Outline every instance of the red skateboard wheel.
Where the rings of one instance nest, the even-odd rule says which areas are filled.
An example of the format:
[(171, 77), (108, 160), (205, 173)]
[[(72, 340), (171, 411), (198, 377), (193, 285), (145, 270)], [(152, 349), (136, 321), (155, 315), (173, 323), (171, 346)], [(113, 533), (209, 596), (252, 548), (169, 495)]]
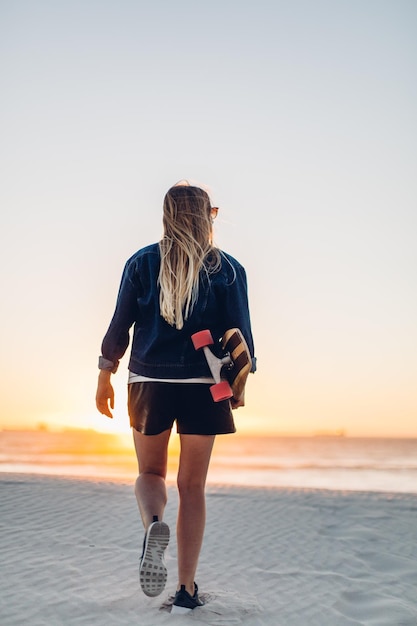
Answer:
[(222, 381), (210, 387), (210, 391), (215, 402), (219, 402), (223, 400), (230, 399), (233, 395), (232, 389), (227, 381)]
[(204, 347), (215, 344), (211, 334), (210, 330), (202, 330), (192, 335), (191, 338), (195, 349), (198, 350)]

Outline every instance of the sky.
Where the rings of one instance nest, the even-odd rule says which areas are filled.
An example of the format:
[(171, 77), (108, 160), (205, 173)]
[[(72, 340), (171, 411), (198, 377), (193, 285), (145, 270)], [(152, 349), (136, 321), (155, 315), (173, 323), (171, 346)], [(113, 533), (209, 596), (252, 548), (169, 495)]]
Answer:
[(100, 344), (111, 318), (124, 261), (139, 248), (159, 240), (162, 233), (162, 204), (165, 191), (181, 178), (207, 186), (220, 212), (215, 224), (215, 241), (246, 267), (258, 372), (248, 380), (247, 405), (235, 414), (238, 430), (290, 434), (330, 433), (341, 430), (352, 436), (417, 436), (417, 277), (416, 144), (417, 6), (414, 0), (260, 0), (256, 2), (180, 0), (60, 0), (1, 0), (0, 5), (0, 65), (1, 183), (0, 187), (1, 393), (0, 428), (32, 428), (43, 422), (53, 427), (93, 428), (113, 432), (127, 432), (126, 391), (128, 352), (114, 378), (116, 405), (114, 421), (98, 414), (94, 402)]

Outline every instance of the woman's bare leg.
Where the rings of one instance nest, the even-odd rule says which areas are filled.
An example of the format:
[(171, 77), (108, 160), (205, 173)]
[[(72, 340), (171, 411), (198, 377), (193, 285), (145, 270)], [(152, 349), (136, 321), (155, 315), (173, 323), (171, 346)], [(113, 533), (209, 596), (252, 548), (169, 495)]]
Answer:
[(139, 475), (136, 481), (135, 488), (135, 493), (144, 527), (147, 529), (153, 520), (154, 516), (158, 516), (159, 521), (163, 520), (163, 515), (167, 500), (167, 494), (165, 481), (167, 470), (167, 452), (170, 433), (169, 429), (157, 435), (144, 435), (133, 429), (133, 435), (139, 470)]
[(178, 475), (179, 505), (177, 525), (178, 565), (178, 588), (183, 584), (190, 595), (194, 595), (194, 580), (203, 539), (206, 515), (205, 502), (205, 483), (215, 436), (195, 435), (180, 435), (181, 445), (180, 461)]

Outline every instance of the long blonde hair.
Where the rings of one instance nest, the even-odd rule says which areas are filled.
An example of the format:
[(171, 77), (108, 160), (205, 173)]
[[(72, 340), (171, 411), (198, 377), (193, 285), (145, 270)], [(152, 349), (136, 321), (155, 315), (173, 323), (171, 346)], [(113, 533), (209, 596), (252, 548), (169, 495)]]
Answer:
[(198, 298), (200, 274), (202, 270), (208, 275), (218, 270), (221, 264), (220, 251), (212, 245), (212, 209), (209, 195), (201, 188), (182, 183), (169, 189), (164, 199), (163, 212), (164, 235), (160, 243), (161, 261), (159, 276), (160, 298), (160, 313), (167, 322), (178, 329), (182, 328), (185, 320), (189, 317)]

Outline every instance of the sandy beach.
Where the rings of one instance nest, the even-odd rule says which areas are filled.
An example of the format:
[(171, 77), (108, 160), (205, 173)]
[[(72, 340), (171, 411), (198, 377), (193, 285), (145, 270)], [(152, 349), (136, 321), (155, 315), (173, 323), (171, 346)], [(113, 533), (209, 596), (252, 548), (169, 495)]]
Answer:
[(170, 486), (166, 519), (174, 534), (166, 555), (169, 574), (167, 589), (159, 598), (149, 599), (138, 588), (138, 565), (143, 535), (131, 484), (3, 473), (0, 477), (1, 495), (1, 565), (0, 623), (4, 626), (49, 625), (122, 626), (191, 623), (224, 626), (243, 624), (249, 626), (350, 626), (354, 625), (413, 626), (417, 625), (417, 495), (293, 489), (267, 489), (209, 485), (207, 496), (207, 529), (197, 579), (206, 605), (185, 616), (172, 616), (169, 612), (169, 597), (176, 585), (175, 523), (177, 500), (175, 488)]

